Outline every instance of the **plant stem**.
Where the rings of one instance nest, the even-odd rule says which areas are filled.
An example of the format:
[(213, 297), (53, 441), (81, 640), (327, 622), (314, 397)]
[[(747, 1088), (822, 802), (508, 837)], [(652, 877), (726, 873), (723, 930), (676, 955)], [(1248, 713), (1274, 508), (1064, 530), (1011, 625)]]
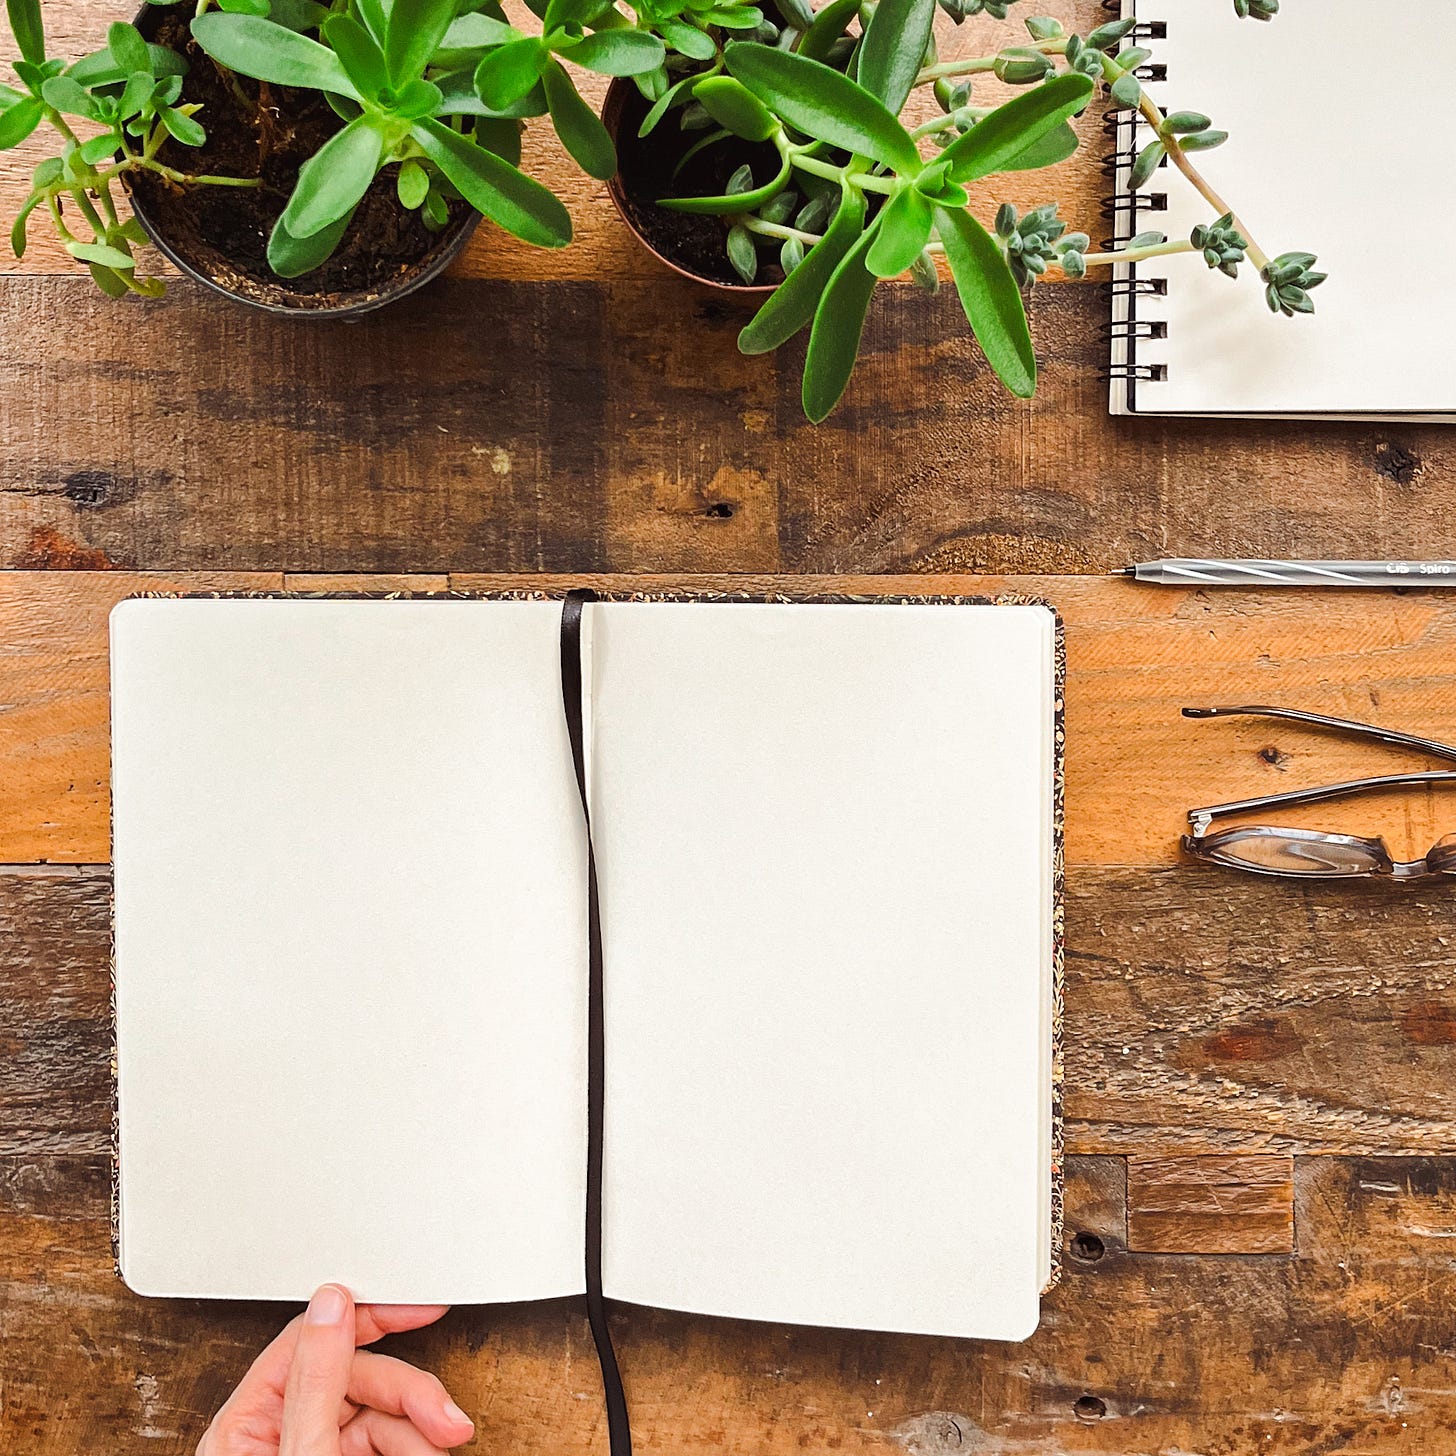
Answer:
[[(791, 158), (793, 166), (807, 172), (844, 185), (846, 181), (846, 169), (796, 152)], [(889, 194), (897, 191), (897, 183), (892, 179), (859, 173), (854, 176), (854, 184), (865, 190)]]
[(807, 249), (820, 241), (822, 236), (779, 224), (768, 222), (751, 213), (738, 218), (739, 223), (747, 230), (761, 235), (785, 240), (797, 238)]
[(1198, 251), (1190, 240), (1185, 239), (1128, 249), (1083, 254), (1085, 263), (1090, 267), (1114, 265), (1121, 263), (1131, 264), (1151, 258)]
[[(989, 73), (994, 71), (998, 56), (990, 56), (944, 62), (924, 68), (918, 73), (914, 84), (918, 86), (931, 83), (938, 79), (958, 76)], [(1022, 49), (1036, 50), (1046, 55), (1064, 55), (1066, 50), (1066, 38), (1038, 42)]]

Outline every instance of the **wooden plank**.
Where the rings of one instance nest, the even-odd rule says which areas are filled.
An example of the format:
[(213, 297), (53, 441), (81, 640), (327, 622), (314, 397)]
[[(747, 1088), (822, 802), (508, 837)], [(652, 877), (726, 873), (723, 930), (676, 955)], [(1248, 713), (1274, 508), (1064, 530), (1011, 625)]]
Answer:
[[(1297, 1164), (1300, 1241), (1295, 1258), (1190, 1258), (1116, 1252), (1074, 1266), (1046, 1301), (1041, 1331), (1021, 1346), (719, 1321), (619, 1305), (612, 1318), (641, 1450), (685, 1456), (728, 1449), (763, 1456), (830, 1450), (886, 1456), (946, 1456), (957, 1451), (1036, 1456), (1049, 1452), (1228, 1452), (1349, 1450), (1392, 1456), (1443, 1451), (1456, 1413), (1449, 1349), (1449, 1237), (1456, 1228), (1456, 1162), (1312, 1159)], [(7, 1350), (0, 1447), (27, 1456), (78, 1456), (102, 1449), (192, 1450), (212, 1411), (289, 1311), (281, 1306), (140, 1300), (123, 1289), (109, 1270), (105, 1169), (97, 1158), (5, 1159), (0, 1170), (0, 1334)], [(453, 1311), (440, 1326), (385, 1347), (438, 1372), (478, 1422), (480, 1449), (573, 1456), (603, 1450), (599, 1387), (584, 1323), (573, 1301)], [(1075, 1161), (1071, 1180), (1108, 1183), (1107, 1170)]]
[(1220, 1157), (1212, 1156), (1134, 1157), (1128, 1161), (1128, 1248), (1141, 1253), (1226, 1255), (1233, 1254), (1290, 1254), (1294, 1248), (1293, 1187), (1293, 1159), (1285, 1155)]
[(1097, 571), (1168, 553), (1307, 556), (1426, 555), (1456, 514), (1456, 436), (1442, 426), (1109, 419), (1097, 371), (1106, 363), (1105, 304), (1096, 289), (1042, 288), (1031, 303), (1044, 380), (1034, 402), (1012, 401), (989, 376), (952, 297), (891, 290), (875, 304), (862, 365), (846, 405), (819, 428), (801, 418), (796, 354), (745, 360), (734, 342), (746, 314), (673, 277), (615, 283), (448, 280), (384, 313), (347, 325), (261, 317), (183, 287), (157, 305), (117, 307), (74, 278), (25, 278), (0, 285), (0, 565), (354, 571)]
[(197, 573), (184, 579), (162, 575), (40, 571), (0, 575), (0, 723), (0, 862), (45, 861), (95, 862), (109, 860), (109, 787), (107, 614), (116, 600), (143, 590), (282, 589), (282, 574)]
[[(1068, 859), (1079, 864), (1176, 864), (1188, 807), (1392, 769), (1396, 754), (1259, 721), (1200, 724), (1179, 717), (1183, 705), (1260, 699), (1379, 721), (1449, 741), (1456, 740), (1456, 593), (1203, 593), (1145, 587), (1105, 578), (924, 576), (791, 579), (762, 576), (590, 578), (459, 575), (451, 580), (464, 590), (563, 585), (579, 579), (624, 590), (646, 585), (789, 592), (958, 593), (1015, 590), (1049, 598), (1061, 608), (1068, 627)], [(277, 574), (144, 576), (130, 572), (0, 572), (0, 700), (11, 706), (0, 718), (0, 863), (38, 860), (96, 862), (109, 858), (105, 616), (116, 600), (142, 589), (277, 588), (286, 578)], [(1287, 820), (1386, 834), (1396, 854), (1422, 854), (1451, 826), (1444, 802), (1434, 790), (1288, 814)], [(380, 577), (328, 576), (325, 583), (346, 590)], [(1218, 886), (1232, 884), (1227, 871), (1215, 873)]]
[[(1271, 882), (1174, 870), (1075, 867), (1069, 877), (1065, 1103), (1071, 1151), (1162, 1159), (1194, 1154), (1441, 1152), (1456, 1144), (1456, 978), (1450, 961), (1448, 889), (1294, 894)], [(105, 869), (15, 868), (0, 876), (0, 1153), (100, 1153), (108, 1147), (110, 1108), (108, 980), (109, 875)], [(1120, 1182), (1085, 1212), (1087, 1229), (1121, 1247), (1127, 1234), (1106, 1211), (1125, 1202)]]

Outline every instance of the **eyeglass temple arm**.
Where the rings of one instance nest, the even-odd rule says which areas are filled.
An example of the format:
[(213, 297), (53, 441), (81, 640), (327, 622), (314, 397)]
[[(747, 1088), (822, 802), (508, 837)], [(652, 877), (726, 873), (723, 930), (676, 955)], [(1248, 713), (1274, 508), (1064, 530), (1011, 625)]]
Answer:
[(1355, 721), (1314, 714), (1294, 709), (1261, 705), (1183, 708), (1182, 715), (1187, 718), (1198, 719), (1247, 715), (1285, 719), (1339, 734), (1373, 740), (1395, 747), (1405, 747), (1456, 763), (1456, 746), (1446, 744)]
[(1207, 828), (1212, 818), (1272, 808), (1327, 801), (1364, 792), (1405, 787), (1440, 785), (1456, 785), (1456, 771), (1430, 771), (1413, 774), (1375, 777), (1298, 790), (1188, 810), (1188, 818), (1196, 834)]

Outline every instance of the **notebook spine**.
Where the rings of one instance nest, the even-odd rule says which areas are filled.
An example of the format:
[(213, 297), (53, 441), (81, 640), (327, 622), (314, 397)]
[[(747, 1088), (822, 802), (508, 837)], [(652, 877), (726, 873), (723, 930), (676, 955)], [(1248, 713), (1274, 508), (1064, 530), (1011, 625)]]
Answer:
[[(1115, 265), (1108, 288), (1112, 321), (1103, 330), (1109, 345), (1110, 362), (1102, 376), (1109, 384), (1113, 413), (1136, 413), (1138, 385), (1160, 383), (1168, 378), (1167, 366), (1147, 344), (1167, 337), (1166, 321), (1150, 316), (1146, 300), (1166, 296), (1167, 284), (1163, 277), (1140, 277), (1136, 263)], [(1101, 205), (1101, 215), (1110, 227), (1101, 247), (1111, 249), (1124, 246), (1144, 230), (1142, 216), (1167, 211), (1167, 193), (1146, 188), (1135, 192), (1128, 183), (1139, 151), (1140, 114), (1133, 108), (1110, 111), (1102, 125), (1110, 147), (1100, 160), (1111, 189)], [(1158, 40), (1167, 37), (1166, 21), (1140, 21), (1128, 35), (1138, 40)], [(1116, 18), (1134, 18), (1134, 0), (1101, 0), (1102, 9)], [(1167, 80), (1166, 66), (1151, 62), (1137, 69), (1139, 79), (1154, 84)]]

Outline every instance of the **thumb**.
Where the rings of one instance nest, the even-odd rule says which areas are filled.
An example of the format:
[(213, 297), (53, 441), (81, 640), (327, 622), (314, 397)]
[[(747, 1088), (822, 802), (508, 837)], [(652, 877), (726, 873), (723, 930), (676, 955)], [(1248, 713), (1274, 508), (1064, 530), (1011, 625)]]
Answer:
[(285, 1387), (279, 1456), (340, 1456), (340, 1413), (346, 1398), (355, 1347), (355, 1307), (350, 1293), (339, 1285), (326, 1284), (314, 1294), (299, 1326)]

